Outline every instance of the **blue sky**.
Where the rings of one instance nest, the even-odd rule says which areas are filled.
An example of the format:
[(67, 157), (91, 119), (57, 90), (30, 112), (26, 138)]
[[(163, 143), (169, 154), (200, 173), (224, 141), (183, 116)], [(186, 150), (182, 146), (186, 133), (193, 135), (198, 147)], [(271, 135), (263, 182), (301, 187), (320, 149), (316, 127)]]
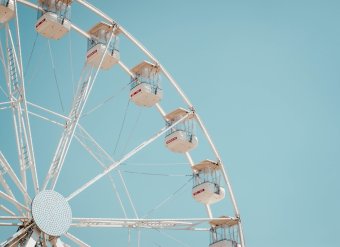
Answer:
[[(340, 2), (334, 0), (288, 1), (153, 1), (90, 1), (121, 24), (147, 47), (173, 75), (187, 94), (204, 120), (225, 162), (241, 212), (247, 246), (275, 247), (288, 246), (310, 247), (323, 245), (333, 247), (339, 246), (340, 242), (336, 235), (340, 228), (338, 223), (340, 202), (339, 195), (340, 127), (340, 76), (339, 72), (340, 58)], [(126, 142), (140, 111), (137, 107), (131, 105), (118, 151), (113, 154), (115, 144), (127, 103), (127, 92), (120, 93), (121, 88), (130, 80), (117, 67), (110, 71), (101, 73), (88, 105), (88, 110), (115, 92), (119, 92), (117, 98), (83, 121), (83, 125), (117, 158), (161, 127), (163, 122), (156, 115), (156, 110), (142, 110), (142, 116), (132, 142)], [(39, 36), (27, 73), (28, 95), (32, 100), (61, 113), (50, 63), (46, 40)], [(73, 87), (69, 55), (69, 43), (72, 48), (74, 78), (79, 75), (86, 50), (86, 41), (75, 32), (57, 42), (50, 42), (53, 48), (61, 91), (65, 107), (70, 105)], [(187, 177), (171, 178), (153, 178), (141, 193), (138, 189), (146, 178), (137, 175), (125, 174), (141, 216), (168, 194), (174, 191), (187, 181)], [(65, 163), (65, 170), (57, 189), (66, 195), (101, 170), (75, 143)], [(106, 190), (109, 186), (107, 180), (88, 190), (88, 198), (80, 196), (71, 205), (77, 216), (122, 217), (111, 190), (112, 199), (97, 192)], [(40, 177), (43, 178), (51, 158), (61, 130), (35, 118), (32, 123), (36, 146), (39, 151)], [(190, 185), (157, 216), (205, 216), (205, 211), (190, 200)], [(12, 132), (6, 130), (12, 126), (9, 112), (0, 111), (0, 148), (7, 156), (10, 161), (15, 162), (15, 148)], [(185, 158), (167, 153), (160, 141), (130, 162), (185, 162)], [(35, 37), (33, 26), (36, 16), (33, 10), (20, 9), (24, 52), (26, 65)], [(100, 19), (76, 5), (72, 11), (74, 23), (87, 30)], [(108, 235), (124, 243), (127, 237), (108, 230), (92, 232), (79, 230), (74, 233), (93, 245), (94, 236), (103, 236), (103, 244)], [(121, 58), (132, 68), (143, 57), (122, 37), (121, 44)], [(159, 234), (142, 233), (142, 246), (173, 246), (178, 243)], [(127, 164), (125, 170), (130, 170), (190, 174), (189, 167), (161, 167), (156, 168), (134, 167)], [(169, 111), (182, 104), (171, 88), (164, 81), (164, 89), (168, 89), (164, 101), (164, 107)], [(184, 236), (178, 233), (179, 239), (196, 246), (208, 246), (208, 237), (192, 235)], [(74, 174), (79, 172), (84, 177), (76, 181)], [(202, 140), (199, 150), (204, 150), (206, 146)], [(116, 211), (111, 214), (109, 203)], [(0, 231), (1, 240), (7, 237)], [(35, 68), (43, 68), (38, 74)], [(158, 184), (155, 192), (152, 184)], [(145, 206), (141, 201), (150, 201)]]

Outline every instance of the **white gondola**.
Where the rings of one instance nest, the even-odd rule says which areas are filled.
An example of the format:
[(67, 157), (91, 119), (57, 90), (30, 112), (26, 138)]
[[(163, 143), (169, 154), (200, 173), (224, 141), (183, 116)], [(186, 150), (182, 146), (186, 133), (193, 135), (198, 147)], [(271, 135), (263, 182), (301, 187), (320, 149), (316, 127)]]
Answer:
[(0, 23), (5, 23), (7, 22), (14, 17), (15, 12), (14, 7), (14, 1), (12, 0), (0, 0)]
[(43, 36), (50, 39), (60, 39), (70, 31), (71, 27), (70, 17), (71, 11), (71, 6), (72, 0), (39, 0), (39, 4), (43, 11), (38, 11), (38, 19), (35, 26), (37, 32)]
[(119, 62), (120, 57), (118, 49), (118, 37), (119, 31), (116, 29), (113, 30), (113, 26), (103, 22), (100, 22), (88, 31), (91, 37), (88, 41), (87, 56), (87, 63), (97, 67), (99, 66), (103, 57), (103, 61), (101, 65), (101, 69), (108, 69)]
[(139, 106), (152, 107), (161, 100), (163, 96), (163, 92), (160, 86), (160, 71), (159, 67), (147, 61), (143, 61), (132, 69), (131, 71), (134, 75), (131, 79), (130, 99), (137, 105)]
[[(167, 148), (174, 152), (180, 153), (184, 153), (189, 151), (195, 148), (198, 144), (198, 138), (194, 135), (193, 130), (194, 125), (192, 117), (188, 117), (177, 125), (172, 128), (167, 132), (165, 140), (165, 144)], [(179, 108), (174, 111), (166, 115), (165, 118), (167, 126), (171, 126), (175, 122), (177, 121), (185, 115), (188, 114), (188, 111), (182, 108)]]
[(241, 247), (238, 240), (239, 236), (237, 234), (237, 228), (238, 220), (227, 217), (221, 217), (220, 219), (211, 221), (210, 224), (211, 224), (210, 235), (210, 243), (209, 247)]
[(201, 203), (208, 204), (212, 204), (222, 200), (225, 196), (225, 189), (220, 186), (220, 172), (219, 174), (220, 165), (217, 163), (209, 160), (205, 160), (197, 164), (192, 167), (194, 173), (194, 177), (192, 193), (193, 198), (197, 201)]

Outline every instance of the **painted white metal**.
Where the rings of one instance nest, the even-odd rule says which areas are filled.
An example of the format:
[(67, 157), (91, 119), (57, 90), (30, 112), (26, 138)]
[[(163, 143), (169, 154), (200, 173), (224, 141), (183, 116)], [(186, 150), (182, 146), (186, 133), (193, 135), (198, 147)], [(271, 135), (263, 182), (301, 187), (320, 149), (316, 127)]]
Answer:
[(14, 215), (16, 214), (9, 209), (3, 205), (0, 205), (0, 209), (12, 216), (16, 216)]
[(101, 173), (86, 183), (78, 189), (69, 195), (67, 198), (68, 202), (70, 200), (89, 187), (102, 178), (110, 172), (116, 168), (122, 163), (124, 162), (137, 153), (146, 147), (151, 143), (156, 140), (171, 128), (175, 126), (180, 123), (188, 117), (191, 113), (188, 113), (185, 115), (177, 121), (175, 122), (170, 126), (162, 129), (152, 137), (149, 140), (145, 141), (128, 153), (121, 159), (120, 160), (115, 162), (110, 165)]
[(5, 23), (12, 19), (13, 18), (15, 14), (14, 6), (14, 2), (13, 0), (9, 0), (6, 2), (7, 1), (2, 1), (5, 3), (1, 4), (0, 5), (0, 23)]
[[(21, 73), (20, 72), (21, 83), (22, 97), (23, 119), (23, 125), (24, 131), (28, 131), (25, 136), (27, 145), (28, 153), (28, 157), (30, 157), (30, 161), (29, 166), (31, 171), (31, 175), (33, 182), (35, 194), (39, 192), (39, 183), (36, 165), (34, 149), (33, 145), (31, 129), (28, 114), (26, 98), (25, 80), (22, 56), (21, 39), (20, 33), (19, 16), (18, 11), (17, 0), (14, 0), (15, 6), (15, 22), (17, 41), (18, 58), (17, 63), (19, 64)], [(11, 39), (13, 48), (13, 40)], [(9, 32), (9, 33), (11, 37), (11, 33)]]
[(75, 243), (81, 247), (89, 247), (91, 246), (87, 244), (78, 238), (71, 234), (67, 232), (67, 233), (64, 234), (64, 236)]
[(12, 197), (1, 191), (0, 192), (0, 197), (1, 197), (14, 205), (19, 207), (23, 210), (25, 210), (29, 212), (31, 210), (24, 205), (19, 202)]
[(27, 217), (19, 216), (0, 216), (0, 220), (28, 220), (28, 219)]
[[(150, 218), (144, 219), (130, 219), (108, 218), (73, 218), (72, 227), (110, 227), (114, 228), (118, 227), (119, 228), (141, 228), (162, 229), (185, 230), (189, 229), (194, 230), (198, 229), (200, 230), (209, 231), (211, 228), (191, 228), (194, 226), (200, 225), (204, 225), (208, 223), (212, 220), (220, 220), (220, 218), (213, 219), (209, 218), (192, 218), (184, 219), (186, 218), (176, 219), (148, 219)], [(232, 218), (227, 218), (231, 221), (234, 221), (238, 219)]]
[[(85, 64), (80, 78), (77, 92), (73, 102), (72, 108), (68, 117), (71, 120), (69, 120), (60, 140), (55, 154), (51, 165), (49, 171), (45, 180), (43, 188), (46, 189), (50, 182), (50, 186), (49, 188), (53, 190), (56, 184), (67, 153), (75, 132), (78, 123), (83, 110), (96, 79), (108, 48), (107, 46), (100, 63), (98, 68), (94, 69), (94, 67), (88, 64)], [(109, 43), (112, 41), (112, 34), (108, 42)], [(92, 79), (92, 74), (95, 69), (95, 73)]]
[[(84, 148), (99, 164), (103, 169), (105, 169), (107, 164), (108, 165), (115, 161), (114, 160), (95, 140), (80, 124), (77, 130), (76, 136), (75, 136), (78, 141)], [(121, 197), (116, 187), (112, 174), (108, 174), (109, 179), (112, 185), (112, 188), (122, 209), (124, 216), (127, 217), (126, 210), (124, 205), (121, 199)], [(127, 190), (127, 195), (129, 199), (130, 197), (128, 192)]]
[(12, 168), (0, 150), (0, 164), (2, 167), (4, 172), (8, 174), (17, 187), (21, 192), (28, 202), (31, 202), (31, 199), (23, 185), (21, 183), (19, 179), (16, 175)]
[[(25, 83), (23, 73), (20, 37), (18, 16), (16, 13), (16, 28), (18, 48), (14, 45), (14, 43), (9, 25), (6, 24), (6, 35), (7, 59), (7, 65), (5, 69), (7, 69), (7, 79), (8, 91), (11, 101), (15, 101), (12, 106), (13, 119), (19, 157), (21, 168), (22, 183), (25, 189), (26, 187), (26, 168), (30, 168), (35, 192), (39, 192), (39, 185), (35, 161), (33, 145), (31, 134), (30, 124), (28, 116), (25, 89)], [(17, 14), (16, 2), (15, 0), (15, 10)]]
[(29, 115), (31, 115), (38, 118), (52, 123), (59, 126), (64, 127), (65, 127), (65, 124), (60, 123), (56, 121), (50, 119), (46, 117), (40, 115), (36, 113), (29, 111), (28, 110)]
[[(14, 199), (15, 200), (17, 200), (11, 189), (3, 176), (2, 172), (1, 171), (0, 169), (0, 183), (5, 190), (7, 194), (8, 195)], [(24, 213), (20, 207), (16, 205), (15, 205), (19, 212), (21, 212), (23, 215)]]
[(59, 113), (55, 112), (43, 107), (38, 105), (31, 102), (28, 102), (27, 100), (27, 104), (41, 110), (53, 115), (57, 116), (64, 119), (65, 120), (70, 120), (69, 118)]

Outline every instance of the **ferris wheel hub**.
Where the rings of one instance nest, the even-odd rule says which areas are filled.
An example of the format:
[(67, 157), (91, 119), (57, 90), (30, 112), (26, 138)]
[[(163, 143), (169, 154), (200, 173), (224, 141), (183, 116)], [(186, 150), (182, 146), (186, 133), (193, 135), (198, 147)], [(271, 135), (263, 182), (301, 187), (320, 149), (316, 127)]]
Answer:
[(72, 212), (68, 202), (62, 195), (57, 192), (49, 190), (46, 190), (39, 193), (34, 199), (32, 203), (32, 212), (33, 218), (36, 224), (41, 231), (51, 236), (60, 236), (67, 232), (71, 224), (72, 220)]

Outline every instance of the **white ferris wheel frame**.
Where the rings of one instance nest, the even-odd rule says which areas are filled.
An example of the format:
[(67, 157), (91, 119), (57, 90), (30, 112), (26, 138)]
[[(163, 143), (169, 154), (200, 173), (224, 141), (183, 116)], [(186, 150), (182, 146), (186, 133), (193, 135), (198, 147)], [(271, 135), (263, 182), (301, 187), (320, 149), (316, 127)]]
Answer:
[[(9, 102), (0, 102), (0, 109), (11, 108), (12, 112), (18, 152), (21, 168), (21, 181), (17, 176), (0, 150), (0, 181), (5, 191), (0, 191), (0, 197), (15, 206), (22, 215), (18, 216), (3, 205), (0, 205), (0, 210), (4, 211), (11, 216), (0, 216), (0, 226), (19, 226), (30, 218), (30, 204), (32, 200), (27, 190), (26, 168), (30, 168), (35, 193), (47, 189), (53, 190), (56, 184), (72, 139), (75, 138), (85, 149), (103, 168), (103, 172), (94, 177), (78, 189), (66, 197), (67, 202), (115, 169), (121, 164), (164, 134), (164, 133), (190, 116), (194, 117), (205, 136), (216, 158), (221, 165), (221, 171), (233, 206), (234, 216), (228, 219), (237, 222), (241, 246), (245, 247), (244, 239), (239, 211), (223, 162), (204, 124), (190, 101), (173, 77), (151, 53), (135, 38), (114, 20), (97, 8), (84, 0), (74, 0), (109, 23), (141, 50), (160, 70), (166, 77), (188, 107), (189, 112), (170, 126), (163, 128), (150, 138), (133, 149), (116, 162), (78, 122), (79, 117), (72, 118), (76, 113), (80, 116), (101, 66), (95, 69), (84, 66), (82, 76), (88, 77), (82, 81), (91, 81), (86, 85), (86, 89), (79, 94), (80, 102), (73, 105), (68, 117), (35, 104), (26, 100), (25, 89), (25, 80), (23, 70), (17, 2), (37, 10), (42, 10), (38, 5), (26, 0), (14, 0), (16, 37), (17, 42), (16, 47), (8, 24), (3, 24), (6, 31), (6, 51), (12, 50), (13, 60), (18, 70), (21, 91), (15, 89), (11, 83), (9, 65), (4, 52), (2, 41), (0, 45), (0, 58), (4, 68), (8, 90)], [(68, 123), (61, 139), (49, 171), (42, 187), (39, 185), (29, 119), (29, 115), (44, 119), (58, 125), (65, 127), (65, 125), (40, 114), (28, 110), (28, 106), (60, 118)], [(73, 218), (71, 227), (81, 227), (144, 228), (206, 231), (210, 229), (199, 228), (200, 224), (219, 219), (214, 217), (209, 205), (205, 205), (208, 214), (208, 218), (180, 219), (139, 219), (126, 186), (125, 191), (135, 212), (136, 219), (81, 218)], [(5, 246), (20, 241), (31, 228), (33, 223), (30, 223), (12, 236), (0, 246)], [(25, 204), (20, 203), (17, 199), (3, 176), (4, 173), (8, 174), (25, 199)], [(80, 246), (90, 246), (71, 234), (66, 232), (63, 236)], [(71, 28), (86, 38), (91, 38), (87, 32), (72, 24)], [(118, 65), (130, 76), (134, 75), (120, 59)], [(156, 107), (163, 118), (166, 114), (161, 105), (157, 102)], [(188, 151), (185, 155), (190, 165), (195, 165), (191, 156)], [(28, 160), (28, 167), (24, 167)], [(121, 176), (124, 185), (124, 180)]]

